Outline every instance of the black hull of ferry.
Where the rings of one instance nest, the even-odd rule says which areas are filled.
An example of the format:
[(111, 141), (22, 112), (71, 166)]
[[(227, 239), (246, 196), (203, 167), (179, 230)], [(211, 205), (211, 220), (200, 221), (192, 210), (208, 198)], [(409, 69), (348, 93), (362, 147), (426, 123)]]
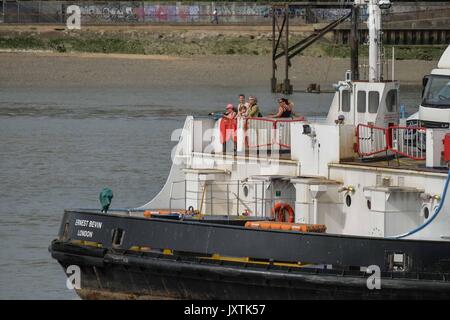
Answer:
[[(168, 221), (161, 219), (140, 219), (79, 212), (66, 212), (58, 240), (54, 240), (49, 249), (53, 257), (66, 269), (69, 265), (78, 265), (81, 270), (81, 289), (76, 291), (82, 299), (245, 299), (274, 300), (299, 299), (450, 299), (450, 276), (448, 266), (450, 251), (449, 243), (443, 242), (392, 240), (323, 235), (295, 234), (291, 232), (250, 231), (255, 242), (248, 248), (253, 248), (244, 256), (242, 250), (248, 250), (244, 243), (235, 247), (234, 239), (245, 241), (244, 237), (250, 230), (237, 226), (196, 222)], [(241, 261), (214, 260), (204, 245), (212, 250), (228, 256), (245, 257), (262, 255), (260, 245), (272, 256), (269, 245), (273, 240), (283, 242), (284, 236), (290, 241), (304, 241), (302, 255), (311, 259), (311, 254), (306, 246), (306, 242), (315, 246), (315, 263), (333, 264), (333, 270), (317, 268), (302, 268), (278, 264), (270, 259), (257, 259), (245, 262)], [(405, 253), (410, 261), (407, 272), (390, 272), (384, 258), (378, 262), (381, 266), (381, 289), (368, 290), (367, 284), (369, 275), (354, 269), (356, 265), (373, 265), (379, 251), (384, 253), (392, 250)], [(94, 219), (102, 222), (102, 232), (93, 232), (91, 244), (75, 244), (77, 227), (73, 227), (75, 219)], [(125, 235), (136, 237), (131, 242), (140, 241), (146, 244), (171, 249), (170, 254), (155, 251), (141, 252), (124, 249), (130, 245), (124, 238), (120, 244), (113, 244), (115, 231), (120, 226)], [(178, 239), (183, 238), (183, 231), (195, 234), (200, 243), (195, 243), (195, 238), (185, 239), (181, 242), (174, 241), (173, 232), (179, 235)], [(366, 264), (347, 264), (352, 254)], [(289, 251), (295, 256), (298, 246), (293, 242)], [(365, 256), (361, 256), (360, 246), (365, 246)], [(204, 236), (215, 238), (207, 244)], [(329, 252), (330, 246), (341, 252)], [(92, 246), (92, 243), (102, 243), (102, 247)], [(133, 224), (137, 221), (142, 229)]]
[(152, 255), (106, 253), (104, 249), (84, 248), (54, 242), (51, 247), (52, 256), (57, 259), (64, 269), (73, 264), (80, 266), (81, 272), (81, 289), (76, 291), (82, 299), (146, 299), (261, 300), (330, 299), (450, 299), (450, 283), (445, 281), (381, 278), (381, 290), (374, 289), (370, 290), (366, 286), (367, 277), (357, 272), (333, 272), (329, 270), (280, 270), (262, 267), (212, 261), (204, 261)]

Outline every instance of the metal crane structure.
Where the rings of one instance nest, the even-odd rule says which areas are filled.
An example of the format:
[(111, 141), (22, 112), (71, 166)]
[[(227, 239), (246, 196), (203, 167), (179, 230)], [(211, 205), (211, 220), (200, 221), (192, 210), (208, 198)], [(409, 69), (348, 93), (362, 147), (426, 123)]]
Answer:
[[(350, 18), (352, 22), (352, 30), (350, 40), (352, 51), (351, 65), (353, 79), (359, 79), (358, 64), (358, 41), (357, 30), (358, 12), (359, 8), (354, 5), (354, 1), (315, 1), (306, 1), (302, 2), (293, 2), (282, 4), (276, 4), (272, 5), (272, 68), (271, 91), (275, 93), (280, 92), (286, 94), (292, 94), (293, 90), (289, 77), (289, 68), (292, 66), (291, 59), (299, 54), (341, 23)], [(319, 30), (315, 30), (312, 34), (294, 44), (290, 45), (289, 41), (290, 35), (289, 24), (291, 8), (300, 6), (307, 9), (316, 8), (337, 9), (350, 9), (348, 14), (346, 14)], [(279, 62), (284, 60), (284, 81), (280, 83), (277, 82), (277, 74)]]

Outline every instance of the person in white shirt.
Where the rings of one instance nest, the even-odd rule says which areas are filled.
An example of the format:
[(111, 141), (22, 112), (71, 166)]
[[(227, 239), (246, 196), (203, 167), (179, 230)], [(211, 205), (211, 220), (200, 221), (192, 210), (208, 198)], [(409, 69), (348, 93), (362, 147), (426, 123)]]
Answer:
[(212, 23), (216, 23), (216, 24), (220, 23), (218, 21), (218, 13), (216, 7), (213, 11), (213, 18), (211, 22)]

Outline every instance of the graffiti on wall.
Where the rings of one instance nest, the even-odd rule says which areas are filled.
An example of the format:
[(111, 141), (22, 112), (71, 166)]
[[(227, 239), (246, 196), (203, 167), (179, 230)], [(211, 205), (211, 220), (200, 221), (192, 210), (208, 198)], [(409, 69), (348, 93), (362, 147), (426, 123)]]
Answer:
[[(290, 5), (289, 8), (289, 17), (292, 18), (304, 18), (306, 14), (306, 10), (305, 8), (298, 5)], [(282, 8), (275, 8), (273, 12), (275, 15), (279, 16), (283, 15), (284, 11), (284, 9)], [(270, 8), (268, 15), (268, 16), (272, 16), (272, 11)]]
[(333, 21), (338, 19), (344, 16), (350, 12), (350, 9), (312, 9), (311, 11), (313, 12), (315, 16), (318, 21)]
[(217, 9), (219, 15), (222, 21), (237, 22), (250, 18), (257, 20), (266, 20), (271, 17), (271, 9), (269, 5), (260, 5), (253, 3), (220, 3), (213, 5), (202, 3), (186, 5), (178, 3), (168, 4), (157, 4), (146, 2), (132, 3), (134, 2), (125, 2), (115, 3), (91, 4), (80, 5), (82, 16), (85, 23), (106, 22), (172, 22), (177, 23), (200, 22), (210, 21), (214, 8)]
[[(191, 2), (187, 3), (171, 1), (161, 3), (145, 1), (118, 1), (90, 2), (84, 1), (79, 3), (82, 23), (136, 23), (154, 22), (185, 23), (207, 23), (211, 21), (214, 8), (218, 13), (219, 21), (225, 23), (269, 23), (273, 15), (282, 15), (285, 8), (273, 9), (271, 5), (252, 2)], [(5, 21), (12, 22), (26, 21), (27, 13), (31, 10), (33, 14), (27, 14), (37, 22), (46, 22), (65, 21), (64, 15), (66, 4), (59, 1), (48, 1), (32, 0), (28, 1), (7, 2), (4, 8), (5, 14)], [(290, 18), (297, 19), (303, 19), (311, 21), (308, 17), (323, 21), (336, 19), (343, 15), (345, 10), (339, 9), (328, 10), (322, 9), (307, 10), (300, 5), (289, 5), (289, 12)], [(76, 0), (71, 4), (77, 4)]]
[(201, 15), (200, 12), (200, 7), (197, 5), (144, 5), (143, 10), (144, 15), (140, 18), (146, 22), (194, 22), (199, 21)]
[(219, 4), (214, 7), (222, 17), (230, 17), (234, 16), (237, 17), (250, 16), (267, 18), (270, 14), (270, 6), (265, 5), (249, 4), (242, 6), (238, 5), (234, 4)]
[(112, 4), (98, 5), (80, 5), (81, 12), (82, 18), (85, 22), (118, 22), (125, 21), (129, 22), (138, 21), (139, 14), (140, 8), (138, 4), (133, 4), (125, 5), (110, 3)]

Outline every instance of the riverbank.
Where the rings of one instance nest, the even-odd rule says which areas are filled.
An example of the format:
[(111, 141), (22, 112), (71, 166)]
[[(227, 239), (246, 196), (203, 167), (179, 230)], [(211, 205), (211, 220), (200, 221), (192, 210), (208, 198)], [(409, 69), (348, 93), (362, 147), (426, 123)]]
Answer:
[[(272, 33), (271, 26), (155, 26), (148, 25), (134, 26), (87, 26), (79, 30), (69, 31), (59, 25), (0, 25), (0, 49), (27, 50), (43, 50), (57, 52), (119, 53), (130, 54), (188, 56), (201, 55), (240, 55), (267, 56), (271, 54), (272, 46)], [(323, 57), (338, 58), (347, 58), (351, 54), (348, 46), (333, 44), (330, 33), (315, 44), (304, 51), (303, 56), (319, 58)], [(423, 60), (428, 61), (437, 60), (443, 52), (444, 46), (396, 46), (396, 59), (401, 60)], [(295, 43), (309, 34), (318, 26), (312, 25), (290, 27), (291, 33), (290, 43)], [(362, 57), (367, 55), (367, 46), (361, 46), (360, 53)]]
[[(2, 88), (15, 87), (31, 88), (35, 90), (41, 87), (52, 88), (70, 88), (87, 87), (100, 88), (104, 87), (147, 88), (154, 90), (158, 88), (174, 88), (169, 94), (176, 94), (176, 89), (182, 87), (203, 87), (208, 88), (237, 87), (248, 88), (252, 87), (269, 88), (271, 73), (271, 56), (231, 55), (208, 55), (186, 56), (86, 53), (61, 53), (49, 51), (15, 51), (13, 52), (0, 52), (0, 84)], [(293, 64), (289, 75), (295, 90), (303, 90), (311, 83), (321, 84), (322, 88), (331, 88), (331, 84), (343, 79), (345, 71), (349, 69), (349, 59), (298, 56), (292, 60)], [(403, 85), (421, 85), (422, 77), (437, 65), (437, 61), (402, 60), (396, 62), (396, 78)], [(361, 77), (365, 78), (365, 73), (361, 69)]]

